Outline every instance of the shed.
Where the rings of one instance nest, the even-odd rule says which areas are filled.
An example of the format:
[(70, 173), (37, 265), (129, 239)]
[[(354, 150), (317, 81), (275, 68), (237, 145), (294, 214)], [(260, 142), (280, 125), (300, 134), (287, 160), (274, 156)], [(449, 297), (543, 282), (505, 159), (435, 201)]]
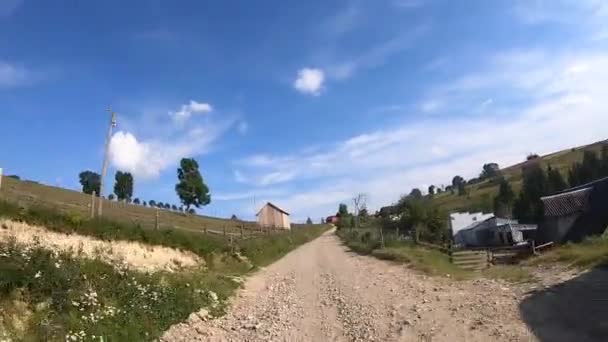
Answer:
[(509, 246), (524, 244), (529, 240), (533, 240), (537, 225), (519, 224), (517, 220), (501, 218), (493, 216), (481, 222), (476, 222), (467, 227), (459, 230), (454, 235), (454, 244), (458, 246), (473, 247), (486, 247)]
[(256, 215), (259, 225), (264, 228), (283, 229), (291, 229), (290, 221), (288, 212), (273, 204), (268, 201), (259, 211)]
[(566, 190), (554, 195), (541, 198), (544, 206), (544, 220), (542, 224), (539, 228), (538, 237), (539, 242), (547, 242), (551, 241), (555, 242), (578, 241), (589, 235), (601, 234), (606, 228), (608, 224), (608, 177), (587, 184)]

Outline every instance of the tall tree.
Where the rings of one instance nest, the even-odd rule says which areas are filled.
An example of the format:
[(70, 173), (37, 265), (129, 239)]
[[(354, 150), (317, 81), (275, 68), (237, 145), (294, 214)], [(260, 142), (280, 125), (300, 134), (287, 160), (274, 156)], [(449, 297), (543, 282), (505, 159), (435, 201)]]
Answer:
[(409, 195), (411, 197), (417, 199), (421, 199), (422, 197), (422, 193), (420, 189), (417, 188), (413, 188), (415, 189), (412, 189)]
[(128, 172), (117, 171), (115, 175), (114, 193), (119, 201), (122, 200), (126, 201), (130, 200), (133, 194), (133, 176)]
[(312, 225), (313, 223), (310, 217), (308, 217), (306, 221), (307, 226), (308, 225)]
[(178, 210), (178, 207), (174, 204), (172, 205), (171, 206), (171, 210), (176, 211)]
[(150, 207), (156, 207), (156, 203), (157, 204), (155, 200), (150, 200), (148, 203)]
[(145, 201), (143, 201), (142, 204), (145, 208), (147, 206), (147, 202)]
[(343, 203), (340, 203), (337, 215), (338, 216), (342, 217), (343, 216), (348, 216), (349, 214), (347, 205)]
[(430, 185), (428, 188), (428, 193), (431, 197), (432, 196), (436, 193), (435, 192), (436, 187), (434, 185)]
[(463, 177), (456, 175), (452, 180), (452, 189), (457, 189), (458, 191), (458, 195), (461, 196), (465, 195), (466, 194), (466, 190), (465, 188), (466, 182)]
[(488, 163), (483, 165), (482, 171), (479, 177), (481, 181), (482, 180), (495, 177), (500, 175), (500, 168), (498, 164), (496, 163)]
[(135, 198), (133, 201), (133, 203), (139, 205), (140, 203), (140, 199), (139, 198)]
[(562, 175), (558, 169), (552, 168), (550, 164), (547, 169), (547, 179), (548, 183), (547, 186), (547, 194), (553, 194), (565, 190), (568, 186)]
[(539, 199), (548, 193), (548, 184), (547, 177), (544, 170), (538, 165), (534, 165), (525, 169), (523, 175), (523, 185), (522, 190), (517, 200), (514, 205), (513, 214), (521, 223), (537, 223), (542, 220), (544, 212), (543, 202)]
[(180, 163), (180, 168), (178, 168), (177, 173), (179, 182), (176, 184), (175, 189), (180, 200), (186, 207), (186, 211), (190, 213), (190, 207), (194, 206), (198, 208), (209, 204), (211, 200), (208, 186), (204, 182), (199, 170), (199, 166), (195, 159), (188, 158), (183, 158)]
[(115, 198), (114, 194), (109, 194), (108, 196), (108, 200), (113, 201)]
[(515, 199), (515, 195), (510, 185), (506, 179), (502, 178), (500, 182), (498, 195), (494, 198), (494, 214), (498, 217), (511, 217), (513, 205)]
[(584, 151), (582, 163), (575, 163), (572, 167), (569, 172), (569, 181), (571, 186), (577, 186), (585, 184), (600, 178), (602, 174), (602, 163), (598, 156), (595, 152), (591, 151)]
[(608, 143), (604, 143), (602, 147), (601, 154), (601, 176), (604, 177), (608, 177)]
[(100, 175), (92, 171), (87, 170), (80, 173), (79, 176), (79, 181), (82, 186), (82, 192), (88, 194), (92, 194), (95, 190), (96, 196), (100, 196), (99, 191), (100, 193)]

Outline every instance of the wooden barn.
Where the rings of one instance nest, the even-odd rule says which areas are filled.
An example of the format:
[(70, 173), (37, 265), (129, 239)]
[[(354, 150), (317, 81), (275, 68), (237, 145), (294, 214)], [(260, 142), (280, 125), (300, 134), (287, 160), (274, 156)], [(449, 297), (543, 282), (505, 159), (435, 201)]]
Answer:
[(290, 221), (289, 217), (289, 213), (277, 206), (269, 202), (267, 202), (260, 210), (256, 215), (259, 225), (264, 228), (280, 229), (284, 229), (288, 230), (291, 229)]

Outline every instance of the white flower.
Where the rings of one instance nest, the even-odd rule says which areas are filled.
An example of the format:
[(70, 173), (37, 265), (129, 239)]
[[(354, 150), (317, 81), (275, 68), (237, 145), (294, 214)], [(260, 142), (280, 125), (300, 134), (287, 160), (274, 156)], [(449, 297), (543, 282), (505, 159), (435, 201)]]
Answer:
[(54, 268), (58, 268), (56, 269), (60, 268), (61, 264), (59, 262), (55, 262), (54, 266), (56, 267)]
[(41, 277), (42, 276), (42, 272), (40, 271), (39, 271), (34, 275), (34, 279), (35, 277), (36, 279)]

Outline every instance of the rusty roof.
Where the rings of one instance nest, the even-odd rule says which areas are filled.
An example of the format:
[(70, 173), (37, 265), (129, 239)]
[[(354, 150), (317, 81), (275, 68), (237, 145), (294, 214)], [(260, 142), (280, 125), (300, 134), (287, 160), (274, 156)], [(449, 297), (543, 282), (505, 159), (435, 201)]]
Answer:
[(588, 187), (584, 188), (562, 193), (556, 195), (543, 197), (541, 199), (544, 205), (545, 216), (555, 217), (556, 216), (565, 216), (576, 213), (583, 212), (588, 209), (589, 196), (593, 187)]

